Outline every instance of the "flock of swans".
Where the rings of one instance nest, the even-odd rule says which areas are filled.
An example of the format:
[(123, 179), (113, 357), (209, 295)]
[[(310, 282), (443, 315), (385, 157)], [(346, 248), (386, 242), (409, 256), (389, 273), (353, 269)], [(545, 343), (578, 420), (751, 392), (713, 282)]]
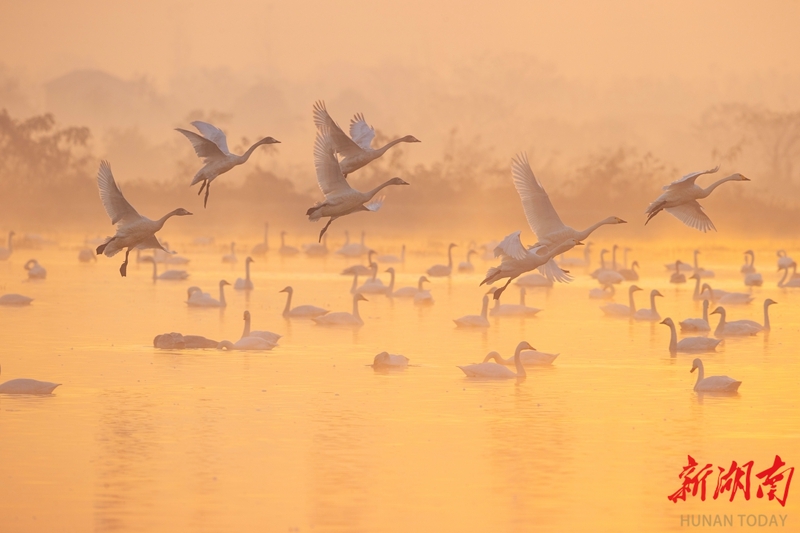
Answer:
[[(525, 305), (525, 287), (552, 286), (554, 282), (566, 283), (575, 278), (569, 269), (589, 267), (591, 243), (584, 243), (599, 227), (627, 223), (619, 217), (609, 216), (580, 231), (563, 223), (539, 179), (535, 176), (525, 153), (518, 154), (511, 160), (511, 176), (536, 244), (524, 246), (519, 229), (483, 249), (501, 262), (489, 269), (480, 285), (507, 281), (483, 294), (480, 314), (453, 319), (457, 328), (490, 328), (489, 316), (533, 317), (541, 310)], [(376, 133), (360, 113), (351, 120), (348, 136), (331, 117), (323, 101), (313, 105), (313, 119), (317, 130), (313, 152), (317, 183), (324, 197), (305, 213), (312, 223), (327, 218), (316, 242), (303, 245), (302, 252), (311, 257), (329, 254), (326, 232), (334, 220), (361, 211), (377, 212), (386, 198), (378, 194), (389, 186), (410, 184), (397, 176), (368, 191), (358, 191), (347, 182), (348, 175), (368, 165), (399, 143), (420, 142), (414, 136), (401, 137), (377, 149), (370, 147)], [(698, 266), (699, 250), (694, 253), (694, 266), (679, 260), (666, 265), (671, 275), (665, 282), (678, 285), (695, 279), (694, 300), (703, 300), (703, 317), (679, 321), (680, 330), (702, 335), (680, 339), (673, 319), (660, 317), (655, 299), (664, 295), (656, 288), (649, 291), (650, 308), (635, 308), (634, 292), (644, 290), (633, 283), (627, 290), (628, 305), (612, 302), (599, 306), (605, 316), (663, 324), (670, 329), (669, 353), (713, 352), (726, 337), (754, 335), (770, 329), (768, 307), (778, 302), (768, 299), (764, 303), (764, 324), (748, 320), (728, 320), (725, 305), (747, 305), (754, 299), (750, 294), (717, 290), (701, 280), (715, 277), (714, 273)], [(413, 299), (416, 305), (432, 305), (435, 301), (430, 290), (422, 285), (431, 279), (454, 275), (453, 242), (447, 248), (447, 264), (434, 264), (419, 277), (417, 286), (395, 288), (395, 270), (392, 266), (383, 271), (391, 277), (387, 285), (378, 276), (378, 263), (404, 263), (406, 250), (404, 245), (398, 255), (380, 255), (365, 245), (363, 232), (360, 242), (350, 242), (349, 233), (343, 246), (334, 252), (348, 258), (367, 255), (367, 265), (357, 264), (343, 270), (342, 275), (352, 275), (352, 310), (335, 312), (309, 304), (292, 307), (294, 289), (289, 285), (280, 292), (287, 294), (283, 318), (310, 320), (320, 326), (363, 326), (358, 303), (368, 301), (364, 294)], [(130, 252), (154, 248), (154, 256), (137, 257), (138, 261), (153, 263), (153, 281), (188, 279), (188, 271), (169, 269), (158, 274), (157, 262), (185, 263), (189, 259), (179, 258), (155, 237), (171, 217), (193, 215), (180, 207), (153, 221), (142, 215), (125, 199), (107, 161), (101, 161), (96, 179), (102, 204), (117, 232), (96, 247), (96, 254), (111, 257), (125, 250), (120, 275), (126, 277)], [(707, 197), (724, 182), (750, 180), (737, 172), (702, 188), (695, 182), (702, 176), (718, 172), (719, 167), (690, 174), (664, 187), (664, 192), (647, 207), (645, 225), (663, 210), (690, 227), (705, 232), (716, 228), (697, 201)], [(178, 128), (204, 163), (191, 180), (191, 186), (200, 182), (206, 208), (212, 181), (235, 166), (245, 164), (259, 146), (280, 142), (268, 136), (253, 144), (242, 156), (230, 153), (224, 131), (210, 124), (197, 121), (191, 123), (199, 133)], [(161, 348), (216, 348), (222, 350), (271, 350), (278, 345), (280, 334), (251, 329), (251, 313), (245, 310), (243, 335), (236, 341), (216, 341), (200, 336), (169, 333), (155, 337), (154, 346)], [(537, 351), (526, 341), (518, 343), (513, 357), (505, 358), (491, 351), (481, 363), (459, 366), (467, 377), (490, 378), (525, 378), (525, 365), (551, 365), (558, 355)], [(617, 245), (612, 246), (610, 265), (606, 262), (607, 249), (600, 251), (601, 266), (590, 274), (600, 285), (589, 292), (589, 299), (610, 300), (615, 296), (615, 285), (639, 279), (637, 259), (628, 266), (628, 247), (623, 248), (623, 264), (617, 264)], [(692, 370), (699, 370), (695, 391), (736, 391), (741, 383), (724, 376), (705, 377), (701, 359), (694, 359)], [(231, 283), (220, 279), (218, 299), (196, 286), (187, 288), (186, 306), (225, 308), (225, 287)], [(796, 263), (782, 250), (778, 252), (778, 266), (784, 275), (777, 285), (782, 288), (800, 287)], [(15, 379), (0, 386), (0, 392), (51, 392), (56, 384)], [(755, 253), (747, 249), (741, 270), (745, 287), (762, 286), (764, 277), (755, 270)], [(381, 351), (372, 362), (375, 368), (406, 367), (409, 361), (405, 356)], [(250, 272), (253, 257), (246, 256), (244, 277), (234, 281), (233, 290), (254, 290)], [(500, 304), (500, 297), (514, 279), (520, 287), (520, 304)], [(466, 274), (476, 270), (470, 259), (481, 254), (472, 245), (455, 270)], [(33, 258), (24, 265), (30, 279), (44, 280), (48, 272)], [(33, 300), (18, 294), (0, 295), (0, 305), (28, 305)], [(252, 247), (252, 256), (268, 254), (268, 224), (264, 226), (264, 241)], [(296, 256), (302, 249), (288, 245), (283, 231), (278, 255)], [(13, 232), (9, 234), (7, 247), (0, 248), (0, 260), (8, 260), (13, 252)], [(563, 258), (563, 254), (585, 244), (584, 258)], [(236, 244), (231, 242), (230, 253), (222, 257), (224, 263), (237, 264)], [(83, 248), (78, 257), (83, 263), (96, 258)], [(711, 339), (710, 315), (721, 316)], [(368, 278), (359, 286), (359, 275)], [(709, 301), (716, 306), (709, 314)]]

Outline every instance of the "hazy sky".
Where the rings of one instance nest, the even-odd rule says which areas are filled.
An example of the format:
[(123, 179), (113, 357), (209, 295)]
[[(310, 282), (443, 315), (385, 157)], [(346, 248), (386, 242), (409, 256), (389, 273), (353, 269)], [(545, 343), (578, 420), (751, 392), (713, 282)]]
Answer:
[(364, 67), (394, 60), (433, 68), (466, 61), (478, 54), (514, 51), (534, 56), (567, 76), (605, 80), (615, 77), (694, 77), (711, 73), (744, 74), (756, 71), (800, 72), (797, 51), (800, 47), (800, 2), (794, 0), (753, 2), (748, 0), (659, 2), (640, 0), (533, 2), (525, 0), (466, 3), (462, 0), (371, 2), (341, 0), (336, 2), (318, 0), (285, 2), (244, 1), (212, 2), (205, 0), (182, 1), (142, 0), (135, 2), (31, 0), (5, 3), (0, 21), (0, 56), (5, 64), (34, 78), (50, 78), (77, 68), (99, 68), (120, 76), (146, 75), (161, 86), (183, 67), (223, 67), (267, 76), (272, 68), (285, 76), (301, 78), (312, 75), (319, 66), (343, 62)]

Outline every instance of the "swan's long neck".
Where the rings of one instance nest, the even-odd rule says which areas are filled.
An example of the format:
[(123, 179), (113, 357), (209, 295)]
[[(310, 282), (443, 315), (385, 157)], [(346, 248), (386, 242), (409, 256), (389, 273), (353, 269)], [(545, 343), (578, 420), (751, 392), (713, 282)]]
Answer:
[(452, 260), (452, 247), (449, 246), (448, 249), (448, 267), (451, 268), (452, 268), (453, 261)]
[(749, 265), (752, 269), (754, 266), (754, 253), (751, 253), (750, 256), (750, 265)]
[(695, 386), (696, 388), (699, 384), (704, 378), (704, 368), (701, 360), (700, 363), (697, 367), (698, 374)]
[(598, 222), (578, 233), (575, 237), (576, 240), (581, 241), (585, 240), (590, 234), (603, 225), (612, 223), (607, 219), (605, 219)]
[(168, 213), (159, 219), (155, 221), (158, 227), (158, 229), (161, 229), (169, 218), (176, 215), (177, 210)]
[(372, 274), (371, 279), (373, 282), (376, 280), (377, 272), (377, 264), (373, 262), (371, 265), (372, 270)]
[(489, 300), (487, 296), (485, 296), (482, 303), (482, 308), (481, 315), (484, 319), (487, 318)]
[(764, 329), (769, 332), (770, 328), (769, 309), (769, 305), (766, 301), (764, 304)]
[(420, 279), (418, 282), (418, 291), (422, 291), (423, 290), (423, 286), (424, 280)]
[(656, 296), (655, 294), (651, 294), (650, 297), (650, 304), (651, 310), (655, 313), (657, 313), (656, 305), (656, 301), (655, 300)]
[(358, 273), (354, 274), (353, 282), (351, 287), (350, 292), (354, 294), (356, 292), (358, 279)]
[(736, 175), (732, 175), (725, 178), (723, 178), (713, 183), (706, 188), (702, 190), (702, 194), (699, 198), (704, 198), (710, 195), (712, 191), (723, 183), (728, 181), (739, 180), (739, 177)]
[(222, 341), (217, 344), (217, 349), (220, 350), (225, 349), (229, 350), (233, 350), (234, 349), (234, 345), (231, 341), (225, 340)]
[(403, 138), (399, 138), (388, 143), (384, 146), (374, 151), (377, 153), (378, 157), (382, 155), (389, 149), (395, 145), (401, 142), (403, 142)]
[(634, 296), (633, 296), (635, 291), (629, 291), (629, 305), (631, 316), (635, 313), (636, 309), (635, 305)]
[(701, 281), (699, 276), (698, 275), (695, 279), (695, 286), (693, 294), (693, 298), (697, 299), (700, 295), (700, 285)]
[(705, 320), (708, 324), (708, 316), (709, 300), (704, 300), (703, 305), (703, 320)]
[(285, 236), (282, 232), (281, 234), (281, 246), (282, 248), (285, 247)]
[(677, 352), (677, 334), (676, 329), (674, 324), (670, 323), (668, 325), (670, 329), (670, 338), (669, 351), (673, 354)]
[(406, 246), (404, 245), (402, 245), (400, 258), (402, 263), (403, 262), (405, 261)]
[(221, 306), (225, 307), (226, 305), (225, 295), (224, 290), (224, 285), (221, 284), (219, 288), (220, 297), (219, 299)]
[(525, 298), (525, 292), (524, 288), (520, 290), (520, 304), (521, 306), (525, 306), (526, 305)]
[(13, 251), (13, 234), (11, 233), (9, 233), (8, 238), (8, 249), (9, 253), (12, 253)]
[(358, 305), (359, 299), (354, 297), (353, 302), (353, 311), (352, 313), (354, 317), (360, 321), (361, 321), (361, 318), (359, 312)]
[(526, 377), (526, 372), (521, 360), (521, 353), (523, 350), (523, 346), (518, 346), (515, 351), (514, 357), (514, 361), (516, 369), (517, 377)]
[(394, 289), (395, 279), (395, 273), (394, 271), (390, 271), (390, 282), (386, 293), (390, 295), (393, 291)]
[(601, 263), (601, 269), (606, 269), (605, 258), (606, 251), (601, 251), (600, 257)]
[[(392, 180), (387, 180), (387, 181), (368, 191), (364, 194), (370, 199), (373, 198), (378, 192), (392, 184)], [(364, 239), (362, 233), (362, 245)]]
[(499, 364), (505, 364), (506, 361), (498, 354), (493, 352), (488, 354), (487, 355), (483, 362), (488, 362), (492, 360)]
[(263, 140), (258, 141), (251, 146), (246, 152), (239, 157), (239, 164), (242, 164), (246, 162), (258, 146), (264, 144), (264, 138)]
[(250, 261), (246, 261), (246, 279), (249, 283), (250, 279)]
[(263, 243), (266, 249), (267, 248), (268, 250), (268, 224), (265, 224), (264, 235), (264, 239)]
[(716, 329), (715, 330), (715, 335), (722, 332), (724, 329), (726, 325), (726, 313), (724, 309), (725, 308), (720, 308), (720, 320), (718, 325)]
[(784, 272), (784, 273), (781, 279), (778, 283), (778, 287), (784, 287), (786, 279), (787, 279), (789, 273), (789, 269), (785, 267)]
[(616, 271), (617, 270), (616, 255), (616, 248), (615, 246), (612, 250), (612, 269)]
[(285, 317), (289, 314), (291, 307), (291, 302), (293, 294), (293, 291), (287, 291), (287, 298), (283, 313), (284, 318)]
[(158, 280), (157, 279), (157, 265), (155, 259), (153, 261), (153, 274), (152, 276), (154, 281)]
[(249, 315), (244, 318), (244, 327), (242, 335), (242, 338), (250, 336), (251, 320)]

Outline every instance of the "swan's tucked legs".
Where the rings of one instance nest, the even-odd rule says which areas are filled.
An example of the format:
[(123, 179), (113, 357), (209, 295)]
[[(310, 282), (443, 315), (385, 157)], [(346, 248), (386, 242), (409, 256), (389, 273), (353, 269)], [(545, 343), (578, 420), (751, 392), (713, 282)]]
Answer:
[(663, 209), (664, 202), (662, 202), (654, 207), (654, 210), (649, 214), (647, 219), (645, 223), (645, 225), (655, 216)]
[(493, 299), (498, 300), (503, 292), (511, 282), (514, 278), (509, 278), (505, 285), (494, 292), (494, 294)]
[(131, 250), (131, 248), (127, 248), (125, 256), (125, 259), (120, 268), (120, 272), (122, 277), (126, 277), (126, 273), (128, 262), (128, 257)]
[(208, 207), (207, 206), (207, 203), (210, 191), (210, 182), (208, 181), (206, 181), (206, 191), (204, 199), (204, 208)]
[(198, 192), (198, 196), (202, 193), (207, 183), (207, 180), (204, 180), (202, 183), (200, 188)]
[(334, 219), (339, 217), (330, 217), (328, 222), (327, 223), (323, 228), (320, 233), (318, 242), (321, 242), (322, 237)]

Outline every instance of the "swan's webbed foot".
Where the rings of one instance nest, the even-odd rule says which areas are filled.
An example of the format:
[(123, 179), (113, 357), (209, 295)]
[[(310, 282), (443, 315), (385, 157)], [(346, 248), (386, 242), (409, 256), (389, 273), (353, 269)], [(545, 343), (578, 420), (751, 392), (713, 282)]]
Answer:
[(126, 276), (128, 261), (126, 260), (127, 261), (123, 262), (119, 270), (122, 277), (126, 277)]

